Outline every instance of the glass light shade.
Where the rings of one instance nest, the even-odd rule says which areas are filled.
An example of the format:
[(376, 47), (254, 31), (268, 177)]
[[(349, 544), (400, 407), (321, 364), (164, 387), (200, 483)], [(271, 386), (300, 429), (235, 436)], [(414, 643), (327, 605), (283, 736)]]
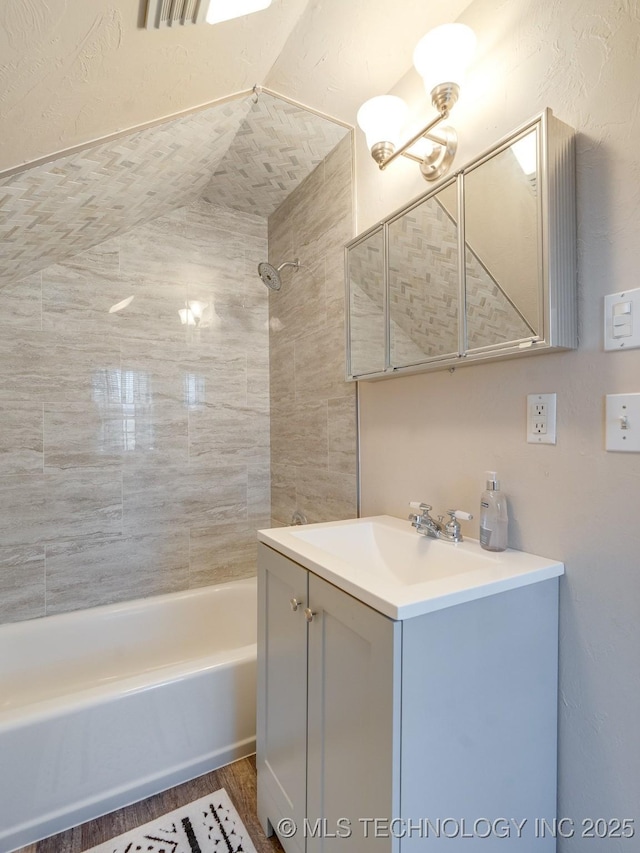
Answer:
[(463, 24), (454, 23), (439, 26), (428, 32), (417, 44), (413, 56), (414, 66), (423, 79), (425, 87), (428, 93), (441, 84), (452, 83), (461, 86), (468, 66), (474, 54), (476, 43), (476, 37), (472, 29)]
[(408, 107), (401, 98), (389, 94), (372, 98), (364, 103), (357, 112), (357, 123), (365, 134), (368, 146), (371, 150), (375, 144), (383, 142), (390, 143), (396, 148), (399, 142), (401, 130), (408, 113)]
[(210, 0), (210, 4), (206, 17), (206, 22), (210, 24), (214, 24), (253, 13), (268, 8), (271, 4), (272, 0)]
[(512, 144), (511, 149), (524, 173), (528, 177), (536, 173), (537, 169), (537, 134), (534, 132), (528, 134), (516, 142)]

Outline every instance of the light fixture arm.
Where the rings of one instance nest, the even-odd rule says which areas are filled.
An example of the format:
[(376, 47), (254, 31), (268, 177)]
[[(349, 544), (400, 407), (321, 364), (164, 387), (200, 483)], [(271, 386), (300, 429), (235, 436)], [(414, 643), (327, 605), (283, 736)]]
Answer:
[[(384, 170), (389, 164), (402, 155), (408, 156), (411, 159), (422, 161), (422, 159), (414, 155), (406, 153), (408, 149), (422, 138), (428, 138), (429, 132), (449, 116), (449, 112), (446, 108), (441, 111), (439, 115), (430, 122), (417, 133), (391, 154), (378, 162), (379, 170)], [(438, 139), (437, 144), (443, 144)]]

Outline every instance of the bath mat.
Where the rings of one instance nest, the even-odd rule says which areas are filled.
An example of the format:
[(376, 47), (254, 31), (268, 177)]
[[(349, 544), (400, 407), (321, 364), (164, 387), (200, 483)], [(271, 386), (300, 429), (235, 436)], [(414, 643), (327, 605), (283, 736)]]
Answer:
[(192, 802), (159, 818), (109, 841), (91, 848), (85, 853), (257, 853), (246, 829), (224, 788)]

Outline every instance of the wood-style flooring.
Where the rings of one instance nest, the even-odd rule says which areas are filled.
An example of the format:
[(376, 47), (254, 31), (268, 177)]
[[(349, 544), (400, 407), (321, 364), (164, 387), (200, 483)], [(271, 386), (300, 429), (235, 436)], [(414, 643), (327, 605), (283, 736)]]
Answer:
[(221, 788), (225, 788), (248, 831), (258, 853), (282, 852), (282, 848), (276, 837), (266, 838), (257, 819), (256, 808), (256, 779), (255, 756), (251, 756), (139, 802), (23, 848), (16, 853), (82, 853), (94, 846), (135, 828)]

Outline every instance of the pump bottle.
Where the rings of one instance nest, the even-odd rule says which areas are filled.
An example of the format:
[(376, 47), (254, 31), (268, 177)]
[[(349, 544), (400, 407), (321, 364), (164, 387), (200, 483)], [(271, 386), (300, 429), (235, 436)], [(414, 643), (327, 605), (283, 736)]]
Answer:
[(489, 551), (504, 551), (508, 544), (508, 517), (507, 498), (500, 490), (500, 484), (496, 477), (496, 471), (486, 471), (486, 490), (481, 494), (480, 509), (480, 543), (482, 548)]

